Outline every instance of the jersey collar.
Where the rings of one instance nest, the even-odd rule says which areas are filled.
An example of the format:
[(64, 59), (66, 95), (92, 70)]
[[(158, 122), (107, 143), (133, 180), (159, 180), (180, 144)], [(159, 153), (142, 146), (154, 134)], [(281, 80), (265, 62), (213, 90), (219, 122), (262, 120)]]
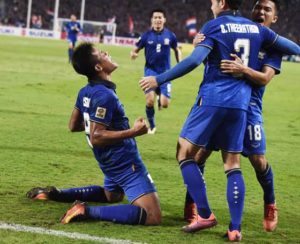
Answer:
[(151, 28), (152, 32), (154, 32), (156, 34), (162, 34), (164, 32), (165, 28), (164, 27), (161, 31), (157, 31), (152, 28), (152, 30)]
[(220, 13), (217, 17), (226, 16), (224, 15), (238, 16), (242, 16), (239, 10), (226, 10), (228, 11), (224, 11)]
[(92, 80), (87, 81), (91, 84), (100, 84), (106, 86), (107, 88), (115, 90), (116, 88), (116, 84), (111, 81), (106, 80), (94, 79)]

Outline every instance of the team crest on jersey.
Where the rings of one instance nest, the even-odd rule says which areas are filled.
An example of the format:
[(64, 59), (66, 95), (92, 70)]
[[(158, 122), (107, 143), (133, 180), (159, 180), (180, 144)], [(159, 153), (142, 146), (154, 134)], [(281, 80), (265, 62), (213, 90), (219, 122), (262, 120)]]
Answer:
[(165, 38), (164, 41), (164, 45), (169, 45), (170, 43), (170, 39), (169, 38)]
[(90, 102), (90, 98), (84, 97), (83, 98), (83, 106), (89, 108)]
[(97, 107), (96, 113), (95, 117), (102, 119), (104, 119), (106, 114), (106, 108), (101, 107)]

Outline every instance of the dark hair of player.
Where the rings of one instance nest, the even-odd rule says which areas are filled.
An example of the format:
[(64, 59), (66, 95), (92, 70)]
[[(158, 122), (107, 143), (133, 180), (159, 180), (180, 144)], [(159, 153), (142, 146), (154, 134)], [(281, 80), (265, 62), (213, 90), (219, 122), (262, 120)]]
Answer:
[[(268, 0), (274, 3), (276, 10), (275, 8), (276, 14), (280, 9), (280, 0)], [(259, 0), (255, 0), (253, 3), (253, 8), (258, 1), (259, 3)]]
[(165, 18), (166, 18), (166, 14), (165, 10), (164, 10), (160, 8), (155, 8), (157, 9), (153, 9), (150, 14), (150, 18), (152, 18), (154, 13), (156, 12), (161, 13), (162, 13)]
[(95, 78), (96, 73), (95, 66), (96, 65), (98, 61), (96, 57), (92, 54), (94, 46), (92, 43), (82, 43), (76, 48), (73, 54), (72, 59), (72, 63), (74, 70), (78, 73), (86, 76), (90, 79)]
[(228, 7), (232, 10), (238, 10), (240, 7), (243, 1), (244, 0), (226, 0), (226, 3), (230, 6)]

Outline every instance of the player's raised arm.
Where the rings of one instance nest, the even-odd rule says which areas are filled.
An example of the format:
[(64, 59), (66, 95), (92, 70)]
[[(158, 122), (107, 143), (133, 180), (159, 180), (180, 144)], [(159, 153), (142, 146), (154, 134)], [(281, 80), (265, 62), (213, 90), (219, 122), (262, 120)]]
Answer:
[(300, 55), (300, 46), (294, 42), (284, 37), (280, 36), (278, 36), (278, 37), (272, 46), (273, 47), (279, 51), (280, 51), (285, 54), (290, 55)]
[(210, 48), (202, 46), (197, 46), (199, 47), (195, 48), (191, 55), (183, 60), (171, 69), (159, 75), (154, 77), (155, 76), (143, 77), (139, 82), (141, 89), (145, 91), (146, 90), (156, 88), (157, 86), (162, 84), (170, 80), (172, 80), (182, 76), (188, 73), (200, 65), (210, 52), (211, 50)]

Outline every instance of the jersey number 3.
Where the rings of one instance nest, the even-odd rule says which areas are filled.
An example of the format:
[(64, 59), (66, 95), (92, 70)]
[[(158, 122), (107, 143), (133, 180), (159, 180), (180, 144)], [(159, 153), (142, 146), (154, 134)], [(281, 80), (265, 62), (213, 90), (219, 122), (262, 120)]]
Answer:
[[(250, 47), (250, 40), (248, 39), (237, 39), (234, 44), (234, 48), (237, 53), (241, 53), (241, 58), (243, 62), (244, 65), (248, 66), (249, 61)], [(244, 50), (241, 50), (242, 49)]]

